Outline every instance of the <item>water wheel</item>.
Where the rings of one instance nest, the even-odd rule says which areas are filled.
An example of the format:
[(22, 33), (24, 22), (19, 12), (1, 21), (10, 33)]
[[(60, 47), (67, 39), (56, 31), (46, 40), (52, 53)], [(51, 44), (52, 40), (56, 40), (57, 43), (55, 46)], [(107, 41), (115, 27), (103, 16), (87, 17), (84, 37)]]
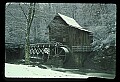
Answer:
[(67, 48), (65, 47), (56, 47), (52, 49), (51, 52), (52, 58), (56, 59), (54, 61), (56, 62), (60, 60), (63, 64), (67, 61), (69, 52)]

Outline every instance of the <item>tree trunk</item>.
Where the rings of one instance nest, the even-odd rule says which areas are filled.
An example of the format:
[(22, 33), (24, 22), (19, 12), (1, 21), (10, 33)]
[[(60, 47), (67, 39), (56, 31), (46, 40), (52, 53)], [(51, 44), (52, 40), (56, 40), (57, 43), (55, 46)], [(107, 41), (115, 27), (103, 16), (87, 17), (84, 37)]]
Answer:
[(26, 38), (25, 43), (25, 64), (30, 64), (30, 44), (29, 37), (29, 33), (27, 31), (26, 36), (25, 40)]
[(35, 9), (35, 3), (30, 3), (30, 5), (27, 19), (27, 27), (26, 32), (25, 36), (26, 34), (25, 41), (25, 64), (29, 65), (30, 63), (30, 37), (29, 39), (30, 34), (30, 30), (32, 22), (34, 17)]

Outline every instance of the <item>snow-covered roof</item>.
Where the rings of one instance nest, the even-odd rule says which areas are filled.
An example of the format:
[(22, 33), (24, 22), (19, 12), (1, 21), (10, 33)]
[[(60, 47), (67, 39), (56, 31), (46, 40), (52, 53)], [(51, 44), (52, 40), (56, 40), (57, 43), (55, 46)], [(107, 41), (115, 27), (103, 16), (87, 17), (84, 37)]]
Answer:
[(58, 14), (68, 25), (79, 29), (84, 31), (91, 32), (87, 30), (82, 28), (74, 19), (67, 16), (63, 15), (59, 13)]
[(74, 19), (66, 16), (59, 13), (58, 14), (68, 25), (80, 28), (82, 28)]

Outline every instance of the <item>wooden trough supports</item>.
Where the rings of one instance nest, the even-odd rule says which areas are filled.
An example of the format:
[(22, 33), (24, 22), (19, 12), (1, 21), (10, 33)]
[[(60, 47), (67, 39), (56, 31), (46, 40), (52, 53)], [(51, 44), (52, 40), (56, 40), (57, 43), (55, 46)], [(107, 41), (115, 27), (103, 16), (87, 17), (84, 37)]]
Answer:
[(54, 60), (55, 62), (51, 62), (51, 64), (53, 64), (58, 61), (58, 60), (62, 61), (60, 62), (64, 64), (65, 63), (67, 58), (66, 59), (66, 55), (70, 54), (69, 53), (69, 50), (64, 46), (63, 45), (59, 45), (59, 43), (38, 43), (36, 44), (30, 44), (30, 50), (31, 60), (35, 60), (32, 62), (36, 62), (41, 63), (39, 62), (45, 63), (50, 60)]

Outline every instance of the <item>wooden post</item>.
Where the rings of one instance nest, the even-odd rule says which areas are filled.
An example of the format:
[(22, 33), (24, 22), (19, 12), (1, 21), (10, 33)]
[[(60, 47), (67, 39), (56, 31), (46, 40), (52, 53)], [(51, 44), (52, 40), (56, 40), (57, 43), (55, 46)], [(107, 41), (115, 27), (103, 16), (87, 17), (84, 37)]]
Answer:
[(81, 54), (80, 52), (78, 58), (79, 56), (79, 69), (81, 66)]

